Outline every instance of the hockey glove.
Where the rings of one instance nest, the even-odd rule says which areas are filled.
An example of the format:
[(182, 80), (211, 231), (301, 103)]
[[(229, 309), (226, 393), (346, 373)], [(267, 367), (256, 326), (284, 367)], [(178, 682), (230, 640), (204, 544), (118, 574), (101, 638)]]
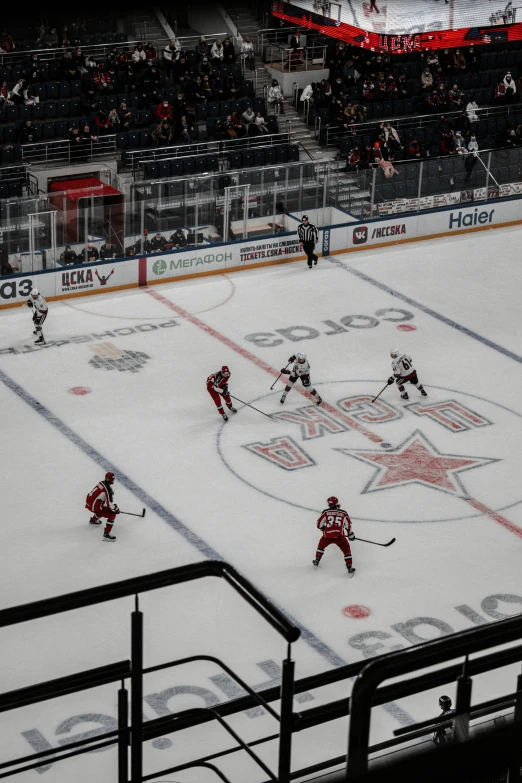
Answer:
[(391, 375), (388, 379), (387, 384), (389, 385), (393, 383), (394, 383), (395, 378), (392, 376)]
[(290, 357), (288, 361), (289, 363), (291, 362), (295, 362), (296, 358), (296, 356), (294, 355)]
[(348, 536), (348, 540), (351, 541), (355, 540), (355, 534), (352, 532), (350, 532)]
[(290, 374), (290, 370), (289, 370), (286, 368), (282, 368), (281, 370), (281, 374)]
[(33, 302), (30, 300), (27, 301), (27, 306), (31, 308), (33, 307)]
[(117, 514), (120, 513), (119, 507), (118, 507), (116, 503), (111, 503), (110, 506), (111, 511)]
[(228, 385), (224, 385), (221, 390), (222, 395), (224, 396), (228, 395)]

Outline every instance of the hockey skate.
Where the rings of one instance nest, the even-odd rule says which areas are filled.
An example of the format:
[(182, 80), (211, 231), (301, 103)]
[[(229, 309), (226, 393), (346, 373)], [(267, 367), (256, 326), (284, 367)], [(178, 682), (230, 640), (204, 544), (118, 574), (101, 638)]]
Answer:
[(230, 412), (233, 413), (237, 413), (237, 409), (233, 406), (229, 408)]
[(314, 261), (314, 265), (317, 265), (318, 262), (318, 258), (316, 257)]
[(323, 402), (322, 398), (317, 394), (316, 399), (316, 404), (319, 405)]
[(286, 399), (286, 393), (283, 393), (281, 398), (280, 401), (281, 404), (285, 404), (284, 403)]
[(401, 394), (401, 398), (405, 400), (409, 400), (409, 396), (407, 392), (405, 390), (405, 392)]
[(103, 541), (106, 542), (111, 542), (116, 541), (116, 536), (109, 532), (105, 531), (103, 535)]
[(312, 561), (315, 569), (319, 566), (320, 561), (316, 559), (315, 559)]
[(43, 336), (44, 335), (40, 335), (37, 340), (34, 341), (34, 344), (45, 344), (45, 340)]
[(351, 578), (354, 576), (356, 569), (352, 567), (351, 567), (347, 569), (348, 576)]
[(89, 521), (89, 524), (94, 525), (101, 525), (102, 523), (102, 518), (98, 519), (94, 516), (92, 516)]
[(422, 386), (421, 388), (420, 386), (420, 392), (423, 397), (427, 397), (427, 393)]
[(223, 413), (221, 414), (224, 421), (227, 422), (228, 420), (228, 415), (227, 417), (226, 413)]

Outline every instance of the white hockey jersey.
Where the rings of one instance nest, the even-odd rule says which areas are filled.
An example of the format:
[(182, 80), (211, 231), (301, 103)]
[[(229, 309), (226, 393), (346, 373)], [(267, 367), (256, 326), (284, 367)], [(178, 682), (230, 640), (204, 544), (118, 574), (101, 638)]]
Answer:
[(305, 375), (310, 375), (310, 365), (307, 359), (301, 364), (297, 359), (294, 363), (290, 374), (299, 377)]
[(48, 310), (48, 305), (40, 293), (35, 299), (31, 297), (28, 301), (32, 302), (32, 308), (33, 312), (40, 316), (44, 315)]
[(405, 378), (409, 376), (416, 371), (413, 366), (411, 355), (404, 354), (400, 354), (392, 363), (392, 367), (393, 373), (396, 377), (400, 377)]

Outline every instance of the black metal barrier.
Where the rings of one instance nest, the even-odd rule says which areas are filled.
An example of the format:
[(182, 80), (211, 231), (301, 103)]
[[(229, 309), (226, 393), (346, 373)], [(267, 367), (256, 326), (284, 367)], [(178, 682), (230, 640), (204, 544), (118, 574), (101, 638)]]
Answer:
[[(143, 742), (166, 732), (176, 730), (177, 715), (143, 724), (143, 676), (147, 673), (197, 660), (209, 660), (221, 666), (248, 694), (253, 703), (262, 706), (278, 721), (279, 731), (273, 738), (279, 737), (279, 764), (277, 777), (251, 749), (252, 743), (246, 744), (226, 722), (218, 708), (190, 710), (180, 714), (199, 718), (194, 724), (216, 719), (237, 743), (237, 748), (246, 752), (272, 780), (288, 783), (290, 775), (294, 681), (294, 663), (291, 659), (291, 644), (299, 638), (300, 630), (251, 583), (225, 562), (210, 560), (27, 604), (0, 611), (0, 628), (130, 596), (135, 596), (135, 608), (131, 615), (131, 659), (5, 693), (0, 695), (0, 712), (6, 711), (106, 684), (121, 681), (118, 697), (118, 729), (59, 747), (0, 763), (0, 779), (46, 765), (51, 755), (53, 763), (118, 743), (118, 783), (129, 783), (129, 745), (130, 749), (130, 783), (137, 783), (166, 774), (170, 769), (143, 777)], [(196, 656), (143, 669), (143, 614), (139, 608), (139, 597), (141, 593), (210, 576), (222, 578), (274, 628), (287, 642), (287, 657), (283, 662), (281, 688), (275, 698), (281, 698), (280, 716), (227, 666), (218, 659), (210, 656)], [(211, 769), (227, 783), (225, 775), (204, 758), (182, 766), (186, 768), (202, 766)], [(126, 678), (131, 681), (130, 722), (128, 726), (128, 692), (125, 686)]]

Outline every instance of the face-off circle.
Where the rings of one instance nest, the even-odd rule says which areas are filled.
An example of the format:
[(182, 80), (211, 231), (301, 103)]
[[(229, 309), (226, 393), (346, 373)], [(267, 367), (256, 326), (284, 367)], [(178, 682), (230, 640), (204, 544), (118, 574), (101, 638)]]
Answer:
[(92, 392), (90, 388), (81, 386), (76, 386), (78, 387), (73, 387), (68, 390), (69, 393), (75, 395), (79, 396), (86, 395)]
[(372, 611), (367, 607), (363, 605), (350, 605), (343, 608), (342, 613), (347, 617), (351, 619), (363, 619), (369, 617)]
[[(489, 399), (448, 387), (432, 386), (420, 375), (429, 395), (423, 398), (412, 386), (410, 400), (405, 405), (394, 388), (373, 403), (374, 394), (383, 380), (368, 379), (329, 381), (314, 384), (327, 405), (318, 407), (311, 398), (293, 391), (283, 408), (279, 402), (280, 390), (274, 390), (248, 402), (272, 416), (272, 421), (256, 415), (247, 408), (240, 409), (241, 427), (221, 425), (217, 435), (217, 451), (229, 471), (246, 486), (286, 505), (285, 513), (302, 518), (301, 511), (318, 516), (332, 492), (356, 522), (401, 523), (423, 523), (448, 522), (482, 517), (481, 503), (493, 513), (502, 513), (522, 502), (518, 478), (522, 469), (522, 413)], [(371, 538), (370, 532), (357, 528), (361, 536)], [(466, 498), (477, 499), (477, 504), (465, 502)]]

